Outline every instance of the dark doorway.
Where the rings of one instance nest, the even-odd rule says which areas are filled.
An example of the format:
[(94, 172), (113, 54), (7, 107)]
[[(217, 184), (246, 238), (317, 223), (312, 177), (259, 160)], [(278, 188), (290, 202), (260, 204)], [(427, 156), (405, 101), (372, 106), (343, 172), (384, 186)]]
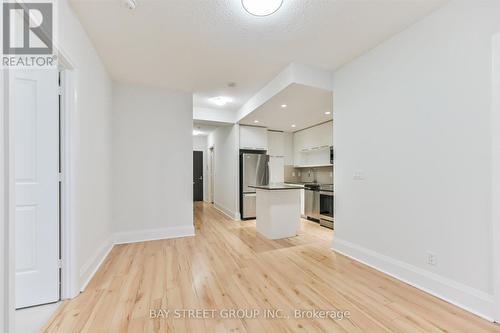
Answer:
[(203, 151), (193, 151), (193, 201), (203, 201)]

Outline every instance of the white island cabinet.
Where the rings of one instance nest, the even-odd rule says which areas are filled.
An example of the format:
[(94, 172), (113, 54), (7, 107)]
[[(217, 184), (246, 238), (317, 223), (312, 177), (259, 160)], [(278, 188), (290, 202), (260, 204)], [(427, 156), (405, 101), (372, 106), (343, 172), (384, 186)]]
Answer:
[(274, 184), (258, 186), (250, 186), (256, 189), (256, 226), (257, 232), (269, 239), (279, 239), (293, 237), (297, 235), (300, 227), (301, 212), (300, 203), (300, 191), (304, 187), (279, 183), (281, 184)]

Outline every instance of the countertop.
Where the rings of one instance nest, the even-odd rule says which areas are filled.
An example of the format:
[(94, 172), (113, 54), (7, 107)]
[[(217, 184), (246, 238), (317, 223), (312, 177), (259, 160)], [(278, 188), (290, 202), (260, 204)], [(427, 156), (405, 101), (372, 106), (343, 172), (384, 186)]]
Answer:
[(305, 185), (310, 185), (308, 184), (317, 185), (318, 187), (317, 191), (329, 192), (333, 193), (334, 192), (334, 188), (333, 184), (314, 183), (312, 182), (285, 182), (286, 186), (287, 185), (303, 186), (305, 189)]
[(300, 185), (293, 185), (282, 183), (272, 183), (274, 184), (262, 185), (256, 185), (254, 186), (250, 185), (249, 187), (257, 189), (266, 190), (288, 190), (299, 189), (303, 189), (304, 187)]

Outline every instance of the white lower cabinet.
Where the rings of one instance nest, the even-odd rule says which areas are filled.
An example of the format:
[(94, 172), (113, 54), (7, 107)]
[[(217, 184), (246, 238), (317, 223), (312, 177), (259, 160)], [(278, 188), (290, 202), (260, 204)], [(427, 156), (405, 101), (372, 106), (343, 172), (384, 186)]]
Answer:
[(305, 191), (306, 190), (302, 189), (300, 191), (300, 198), (301, 216), (304, 217), (305, 217)]

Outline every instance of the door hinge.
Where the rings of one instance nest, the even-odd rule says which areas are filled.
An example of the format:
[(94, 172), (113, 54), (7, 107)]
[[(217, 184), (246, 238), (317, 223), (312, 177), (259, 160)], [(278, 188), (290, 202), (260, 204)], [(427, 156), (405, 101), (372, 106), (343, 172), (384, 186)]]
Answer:
[(63, 89), (60, 85), (58, 88), (58, 95), (62, 96), (63, 94)]
[(61, 260), (63, 259), (58, 259), (57, 263), (58, 267), (58, 268), (62, 268), (63, 261)]
[(58, 181), (61, 182), (63, 181), (63, 174), (62, 173), (58, 173)]

